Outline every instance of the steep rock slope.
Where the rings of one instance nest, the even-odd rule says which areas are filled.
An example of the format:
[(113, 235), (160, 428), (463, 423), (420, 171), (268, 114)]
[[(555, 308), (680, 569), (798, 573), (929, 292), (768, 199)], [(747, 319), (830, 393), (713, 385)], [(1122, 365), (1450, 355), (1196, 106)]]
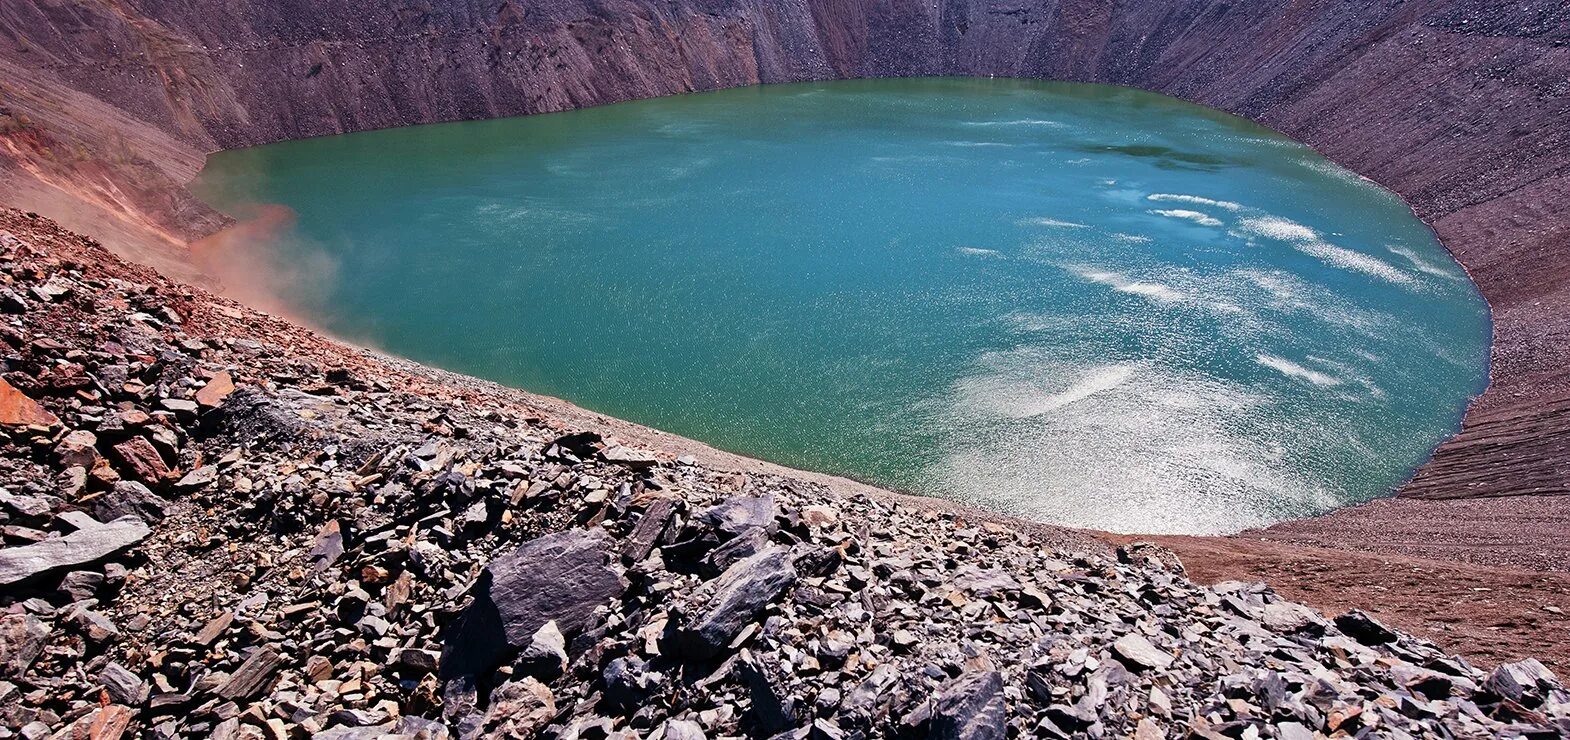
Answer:
[(712, 0), (388, 1), (368, 3), (322, 0), (199, 2), (195, 0), (58, 0), (0, 6), (0, 64), (3, 159), (28, 174), (0, 187), (0, 197), (28, 206), (62, 194), (87, 200), (92, 217), (114, 213), (152, 242), (170, 243), (211, 231), (223, 221), (182, 192), (202, 152), (293, 138), (436, 121), (524, 114), (734, 85), (836, 77), (911, 75), (1001, 75), (1117, 83), (1168, 93), (1253, 118), (1293, 136), (1403, 195), (1469, 269), (1493, 307), (1497, 333), (1492, 386), (1474, 407), (1463, 434), (1445, 445), (1402, 493), (1429, 498), (1565, 493), (1570, 487), (1570, 316), (1570, 281), (1561, 256), (1570, 238), (1570, 219), (1556, 199), (1570, 184), (1570, 10), (1559, 4), (1438, 0), (1347, 4), (1328, 0), (1286, 3), (969, 0)]

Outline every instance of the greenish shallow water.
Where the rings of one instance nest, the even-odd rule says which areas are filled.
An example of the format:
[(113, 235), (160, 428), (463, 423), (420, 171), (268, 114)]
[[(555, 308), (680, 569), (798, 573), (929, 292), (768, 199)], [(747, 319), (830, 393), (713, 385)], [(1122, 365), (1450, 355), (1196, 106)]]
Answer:
[(535, 117), (417, 127), (292, 142), (214, 155), (198, 185), (211, 203), (241, 216), (255, 203), (287, 204), (299, 219), (272, 247), (294, 264), (334, 264), (300, 308), (332, 331), (421, 361), (495, 380), (769, 460), (960, 500), (1039, 520), (1119, 531), (1218, 533), (1323, 511), (1387, 494), (1456, 426), (1468, 400), (1486, 384), (1488, 310), (1462, 271), (1400, 200), (1293, 142), (1243, 120), (1158, 95), (1101, 86), (990, 80), (919, 79), (769, 86), (659, 99)]

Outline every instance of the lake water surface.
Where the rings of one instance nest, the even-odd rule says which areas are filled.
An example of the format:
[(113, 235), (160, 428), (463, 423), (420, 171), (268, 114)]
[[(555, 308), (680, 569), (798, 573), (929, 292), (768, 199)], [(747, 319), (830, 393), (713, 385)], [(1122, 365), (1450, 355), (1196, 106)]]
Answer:
[(416, 127), (278, 144), (214, 155), (198, 186), (211, 203), (241, 216), (255, 203), (286, 204), (298, 219), (273, 247), (298, 264), (332, 263), (317, 291), (297, 296), (300, 310), (334, 332), (420, 361), (518, 386), (760, 458), (952, 498), (1043, 521), (1120, 531), (1222, 533), (1384, 496), (1455, 428), (1468, 400), (1487, 382), (1488, 310), (1463, 272), (1399, 199), (1291, 141), (1244, 120), (1154, 94), (1101, 86), (990, 80), (920, 79), (780, 85), (674, 97), (534, 117)]

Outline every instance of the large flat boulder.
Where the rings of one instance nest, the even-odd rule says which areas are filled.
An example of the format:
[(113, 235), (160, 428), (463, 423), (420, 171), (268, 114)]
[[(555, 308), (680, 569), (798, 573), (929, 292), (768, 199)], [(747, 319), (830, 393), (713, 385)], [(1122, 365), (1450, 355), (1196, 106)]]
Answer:
[(46, 540), (29, 545), (0, 550), (0, 585), (8, 585), (48, 573), (74, 568), (97, 561), (134, 546), (150, 534), (149, 526), (138, 517), (127, 515), (102, 525), (86, 527), (66, 536)]
[(602, 529), (565, 531), (540, 537), (493, 561), (486, 567), (474, 589), (474, 599), (444, 639), (442, 674), (446, 677), (483, 674), (526, 646), (546, 623), (554, 621), (561, 633), (569, 638), (589, 627), (595, 608), (618, 599), (628, 586), (625, 578), (613, 565), (613, 541)]

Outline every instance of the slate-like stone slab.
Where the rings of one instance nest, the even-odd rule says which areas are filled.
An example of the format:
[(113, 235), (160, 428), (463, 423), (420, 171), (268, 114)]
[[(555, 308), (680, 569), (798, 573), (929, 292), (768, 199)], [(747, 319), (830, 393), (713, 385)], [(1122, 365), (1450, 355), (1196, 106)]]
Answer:
[(509, 655), (530, 644), (533, 637), (547, 622), (555, 621), (561, 633), (569, 638), (589, 626), (595, 608), (619, 598), (628, 585), (621, 573), (610, 565), (616, 544), (602, 529), (565, 531), (540, 537), (489, 563), (474, 588), (474, 599), (444, 640), (442, 671), (444, 677), (480, 674), (496, 666)]
[(100, 526), (91, 526), (65, 536), (28, 545), (0, 550), (0, 585), (8, 585), (51, 572), (73, 568), (97, 561), (136, 545), (151, 533), (147, 524), (135, 516), (124, 516)]

